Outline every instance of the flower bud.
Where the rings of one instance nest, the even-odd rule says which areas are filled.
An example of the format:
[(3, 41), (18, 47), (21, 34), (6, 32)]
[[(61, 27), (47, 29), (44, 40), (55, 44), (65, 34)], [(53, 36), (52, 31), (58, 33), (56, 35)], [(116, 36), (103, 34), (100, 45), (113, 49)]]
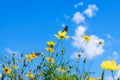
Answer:
[(84, 63), (86, 63), (86, 58), (84, 58)]

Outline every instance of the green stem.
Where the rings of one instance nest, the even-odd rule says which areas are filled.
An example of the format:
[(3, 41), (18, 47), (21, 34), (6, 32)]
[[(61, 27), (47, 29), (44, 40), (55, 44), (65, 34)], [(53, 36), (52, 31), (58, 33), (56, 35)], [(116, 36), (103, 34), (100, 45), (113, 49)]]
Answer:
[(53, 57), (58, 45), (61, 41), (62, 40), (59, 40), (56, 45), (54, 49), (54, 53), (52, 54), (52, 58)]
[(95, 51), (92, 59), (89, 67), (87, 72), (89, 72), (90, 69), (93, 63), (95, 55), (96, 55), (96, 52), (99, 46), (98, 45)]
[(111, 72), (113, 80), (115, 80), (113, 72), (113, 70), (111, 70)]
[(78, 52), (82, 52), (81, 51), (83, 47), (83, 43), (84, 45), (85, 40), (81, 43), (80, 50), (79, 48)]
[(81, 70), (80, 80), (82, 80), (82, 77), (84, 69), (85, 63), (83, 63), (82, 72)]

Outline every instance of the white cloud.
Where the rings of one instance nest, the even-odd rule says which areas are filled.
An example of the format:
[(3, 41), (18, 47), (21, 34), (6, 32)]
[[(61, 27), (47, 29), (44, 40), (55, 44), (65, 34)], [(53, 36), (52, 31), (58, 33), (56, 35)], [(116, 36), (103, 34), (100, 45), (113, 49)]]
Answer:
[(77, 24), (78, 24), (85, 21), (85, 18), (82, 13), (78, 12), (76, 12), (73, 17), (72, 20), (74, 22)]
[[(87, 43), (83, 44), (84, 48), (84, 52), (85, 51), (82, 55), (84, 57), (86, 57), (90, 59), (92, 58), (95, 52), (95, 51), (97, 47), (96, 56), (103, 54), (104, 50), (103, 48), (104, 42), (104, 40), (99, 38), (98, 36), (94, 35), (90, 35), (91, 41)], [(75, 31), (75, 35), (73, 36), (72, 37), (73, 40), (72, 45), (77, 48), (80, 49), (81, 45), (83, 42), (84, 41), (83, 36), (85, 33), (87, 29), (87, 28), (82, 26), (78, 26), (76, 30)], [(102, 45), (97, 48), (99, 41), (103, 41), (103, 45)]]
[(65, 27), (65, 24), (63, 23), (60, 25), (63, 27)]
[[(115, 77), (115, 80), (117, 80), (120, 76), (120, 70), (118, 71), (117, 71), (114, 77)], [(106, 78), (105, 76), (106, 80), (113, 80), (112, 76), (106, 76)]]
[(14, 51), (9, 48), (4, 49), (7, 50), (5, 51), (11, 54), (16, 53), (14, 54), (18, 54), (22, 53), (18, 51)]
[(80, 46), (81, 44), (84, 40), (82, 36), (84, 35), (87, 28), (83, 26), (78, 26), (76, 30), (75, 28), (75, 34), (76, 35), (72, 36), (72, 38), (74, 41), (72, 43), (73, 46), (78, 48), (82, 47)]
[(97, 14), (95, 13), (99, 10), (98, 7), (94, 4), (90, 4), (92, 5), (88, 5), (88, 7), (84, 12), (87, 16), (91, 18), (92, 17), (95, 15)]
[(79, 2), (79, 3), (74, 5), (75, 8), (78, 8), (79, 6), (83, 6), (84, 3), (83, 2)]
[(69, 16), (65, 14), (64, 13), (64, 18), (68, 20), (70, 19), (70, 16)]
[(118, 52), (114, 51), (113, 53), (113, 57), (114, 59), (118, 59), (119, 57)]
[(110, 39), (111, 38), (113, 37), (109, 34), (106, 34), (106, 37)]
[(120, 57), (117, 51), (113, 51), (112, 55), (107, 57), (109, 58), (107, 59), (113, 59), (118, 60)]

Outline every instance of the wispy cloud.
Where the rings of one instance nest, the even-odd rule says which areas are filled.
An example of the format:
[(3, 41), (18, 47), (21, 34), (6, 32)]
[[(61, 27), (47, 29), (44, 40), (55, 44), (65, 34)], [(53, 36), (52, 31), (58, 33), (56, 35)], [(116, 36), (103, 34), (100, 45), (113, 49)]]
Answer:
[(84, 3), (83, 2), (79, 2), (79, 3), (74, 5), (74, 8), (78, 8), (79, 6), (83, 6)]
[(65, 23), (62, 23), (61, 26), (64, 27), (65, 27)]
[[(84, 54), (81, 55), (84, 57), (86, 57), (90, 59), (92, 58), (95, 52), (95, 51), (97, 47), (96, 56), (103, 54), (104, 51), (103, 46), (104, 44), (99, 47), (97, 48), (99, 41), (102, 41), (104, 43), (104, 40), (99, 38), (98, 36), (94, 35), (90, 35), (91, 41), (84, 46), (84, 52), (85, 50)], [(84, 41), (83, 37), (84, 33), (85, 35), (86, 33), (87, 28), (83, 26), (78, 26), (76, 30), (75, 28), (75, 32), (74, 36), (72, 36), (73, 41), (72, 44), (73, 46), (79, 49), (81, 46), (80, 46), (83, 42)]]
[(76, 12), (73, 17), (72, 20), (74, 22), (77, 24), (81, 24), (80, 23), (85, 21), (85, 18), (82, 13), (78, 12)]
[(118, 52), (114, 51), (113, 53), (113, 57), (114, 59), (118, 59), (119, 57)]
[(14, 51), (9, 48), (7, 48), (5, 49), (7, 53), (11, 54), (15, 53), (13, 54), (18, 54), (22, 53), (18, 51)]
[(85, 14), (89, 17), (91, 18), (92, 17), (95, 15), (97, 14), (95, 13), (99, 10), (98, 7), (94, 4), (90, 4), (92, 5), (88, 5), (88, 8), (84, 11), (84, 15)]
[(68, 20), (70, 19), (70, 16), (69, 16), (65, 14), (64, 13), (64, 18)]
[(107, 59), (113, 59), (118, 60), (120, 57), (117, 51), (113, 51), (112, 55), (107, 57), (109, 58)]
[(105, 36), (110, 39), (111, 38), (113, 37), (109, 34), (106, 34)]

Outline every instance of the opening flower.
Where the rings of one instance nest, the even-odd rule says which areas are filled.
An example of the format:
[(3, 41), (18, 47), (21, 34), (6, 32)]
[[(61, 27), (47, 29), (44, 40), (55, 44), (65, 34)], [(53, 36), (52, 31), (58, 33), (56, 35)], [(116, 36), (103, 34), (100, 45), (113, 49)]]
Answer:
[(7, 74), (10, 74), (11, 73), (11, 69), (6, 67), (7, 68), (3, 68), (3, 72)]
[(56, 44), (52, 41), (48, 41), (50, 42), (47, 42), (47, 46), (51, 47), (52, 49), (55, 45)]
[(33, 73), (32, 72), (31, 70), (30, 73), (26, 74), (26, 76), (32, 79), (36, 78), (35, 77)]
[(118, 65), (117, 67), (116, 62), (115, 60), (109, 61), (110, 60), (106, 61), (103, 61), (101, 65), (101, 69), (102, 68), (106, 70), (120, 70), (120, 65)]
[(84, 39), (89, 42), (91, 39), (88, 35), (84, 35)]
[(70, 36), (65, 35), (68, 33), (65, 31), (58, 31), (58, 35), (55, 34), (55, 37), (59, 39), (71, 38), (70, 37)]
[(102, 80), (100, 77), (96, 80)]
[(46, 60), (52, 63), (55, 62), (54, 58), (47, 57)]
[(87, 80), (97, 80), (95, 78), (91, 77)]
[(54, 49), (52, 48), (46, 48), (46, 50), (52, 53), (54, 52)]
[(38, 57), (33, 51), (31, 54), (27, 55), (26, 56), (27, 59), (33, 59)]
[(58, 68), (56, 69), (60, 72), (66, 72), (68, 70), (65, 68)]

